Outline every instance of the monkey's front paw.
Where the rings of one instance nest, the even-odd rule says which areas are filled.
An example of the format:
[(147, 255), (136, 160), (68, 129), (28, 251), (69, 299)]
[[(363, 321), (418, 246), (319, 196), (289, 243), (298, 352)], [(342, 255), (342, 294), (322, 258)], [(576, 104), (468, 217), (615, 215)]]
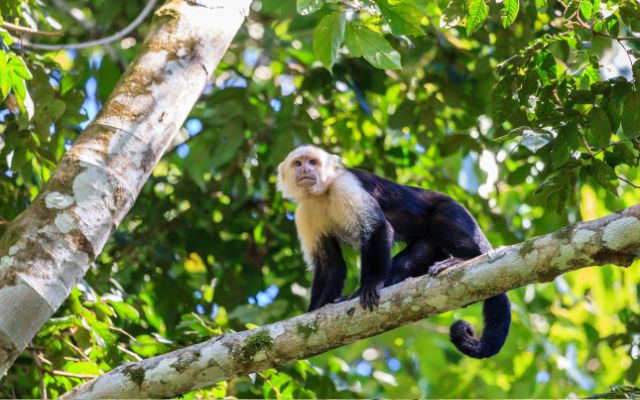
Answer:
[(455, 265), (465, 260), (458, 258), (450, 258), (445, 260), (437, 262), (430, 267), (429, 266), (428, 274), (432, 276), (436, 276), (445, 270), (450, 268)]
[(379, 306), (379, 299), (380, 297), (379, 290), (381, 287), (381, 285), (368, 285), (363, 287), (359, 290), (360, 292), (360, 303), (363, 309), (372, 311), (374, 308)]

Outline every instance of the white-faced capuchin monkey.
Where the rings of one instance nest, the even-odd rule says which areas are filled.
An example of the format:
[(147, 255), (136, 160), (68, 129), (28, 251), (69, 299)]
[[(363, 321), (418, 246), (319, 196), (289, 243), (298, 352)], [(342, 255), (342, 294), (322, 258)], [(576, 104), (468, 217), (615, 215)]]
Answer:
[[(285, 197), (294, 200), (297, 204), (295, 223), (306, 263), (313, 272), (313, 278), (309, 311), (313, 310), (340, 299), (346, 275), (346, 265), (341, 253), (340, 242), (347, 242), (360, 251), (361, 259), (360, 288), (348, 298), (359, 296), (362, 307), (371, 310), (378, 305), (380, 288), (426, 273), (434, 275), (464, 259), (470, 259), (488, 251), (492, 248), (475, 220), (463, 206), (444, 194), (415, 187), (405, 186), (385, 179), (368, 172), (347, 168), (342, 165), (340, 158), (312, 145), (304, 145), (294, 149), (278, 167), (278, 187)], [(497, 354), (506, 340), (511, 320), (510, 303), (506, 293), (485, 300), (483, 307), (484, 330), (480, 339), (475, 338), (473, 326), (464, 321), (457, 321), (450, 327), (450, 339), (462, 353), (475, 358), (485, 358)], [(393, 240), (406, 242), (406, 247), (391, 259)]]

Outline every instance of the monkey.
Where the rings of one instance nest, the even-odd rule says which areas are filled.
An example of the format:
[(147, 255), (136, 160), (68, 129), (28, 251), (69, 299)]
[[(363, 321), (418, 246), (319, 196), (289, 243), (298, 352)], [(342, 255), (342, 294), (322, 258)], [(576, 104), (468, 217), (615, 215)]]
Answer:
[[(379, 305), (379, 290), (409, 278), (426, 274), (435, 275), (460, 262), (487, 252), (493, 249), (476, 221), (464, 206), (442, 193), (412, 186), (402, 185), (365, 171), (345, 167), (339, 156), (327, 152), (316, 146), (307, 144), (294, 148), (277, 167), (277, 187), (284, 197), (296, 202), (295, 223), (305, 262), (313, 274), (309, 311), (315, 310), (329, 303), (343, 300), (342, 294), (347, 268), (341, 252), (340, 243), (346, 243), (360, 251), (360, 288), (347, 298), (358, 297), (362, 308), (372, 310)], [(485, 300), (483, 306), (484, 328), (482, 336), (478, 339), (472, 326), (464, 321), (457, 321), (450, 327), (450, 339), (461, 352), (473, 358), (488, 358), (498, 353), (507, 338), (511, 320), (510, 303), (506, 293)], [(406, 247), (392, 257), (392, 246), (395, 241), (406, 243)]]

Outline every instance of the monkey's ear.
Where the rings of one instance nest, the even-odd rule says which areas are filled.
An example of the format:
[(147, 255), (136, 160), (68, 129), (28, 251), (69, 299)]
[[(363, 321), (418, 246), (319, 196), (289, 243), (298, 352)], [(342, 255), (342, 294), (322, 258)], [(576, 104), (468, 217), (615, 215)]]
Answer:
[(330, 159), (331, 165), (336, 171), (342, 168), (343, 167), (343, 163), (341, 158), (337, 155), (334, 155), (332, 154)]

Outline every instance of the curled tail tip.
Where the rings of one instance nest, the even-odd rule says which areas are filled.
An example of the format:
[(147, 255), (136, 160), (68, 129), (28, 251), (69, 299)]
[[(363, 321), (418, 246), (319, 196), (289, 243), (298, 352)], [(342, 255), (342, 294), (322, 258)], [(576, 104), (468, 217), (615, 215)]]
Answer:
[(475, 330), (468, 322), (460, 320), (455, 322), (450, 329), (450, 338), (453, 344), (465, 355), (475, 358), (488, 358), (498, 353), (505, 343), (509, 330), (511, 320), (510, 303), (506, 294), (501, 294), (486, 300), (483, 307), (484, 323), (484, 328), (482, 336), (479, 339), (475, 337)]
[(471, 324), (463, 320), (459, 320), (450, 326), (450, 340), (463, 354), (475, 358), (483, 358), (481, 355), (482, 345), (481, 341), (475, 337), (475, 331)]

